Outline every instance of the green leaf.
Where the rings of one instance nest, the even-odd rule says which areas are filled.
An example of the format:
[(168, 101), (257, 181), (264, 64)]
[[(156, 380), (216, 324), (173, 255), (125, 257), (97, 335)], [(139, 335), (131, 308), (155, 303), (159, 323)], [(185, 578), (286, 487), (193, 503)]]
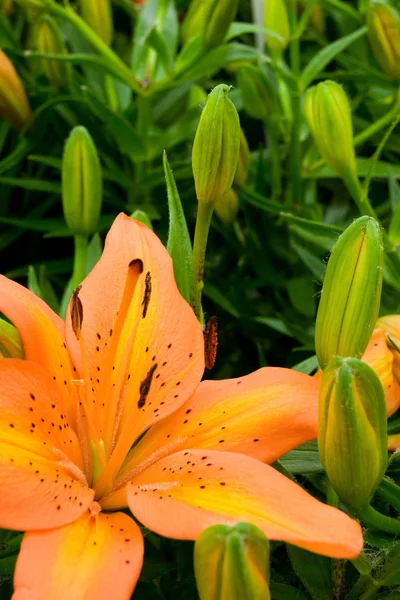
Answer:
[(103, 248), (102, 241), (100, 235), (97, 233), (93, 235), (88, 246), (87, 262), (86, 269), (88, 274), (94, 267), (100, 259), (102, 254)]
[(6, 177), (0, 177), (0, 183), (2, 184), (20, 188), (28, 190), (33, 190), (43, 192), (54, 193), (60, 195), (61, 193), (61, 186), (59, 183), (55, 183), (48, 181), (36, 179), (29, 179)]
[(325, 250), (330, 251), (337, 240), (338, 237), (343, 230), (342, 228), (298, 217), (289, 213), (281, 213), (281, 216), (286, 220), (293, 224), (290, 229), (305, 240), (311, 242)]
[[(391, 177), (398, 179), (400, 178), (400, 165), (392, 164), (382, 161), (377, 161), (374, 167), (372, 178), (377, 179), (381, 178), (384, 179)], [(325, 166), (314, 170), (308, 170), (303, 172), (302, 177), (313, 179), (337, 179), (338, 175), (333, 172), (329, 167)], [(369, 172), (371, 159), (359, 158), (356, 161), (358, 175), (362, 178), (368, 176)]]
[(321, 259), (317, 257), (305, 248), (298, 244), (292, 239), (290, 243), (291, 247), (295, 252), (303, 263), (308, 267), (311, 272), (318, 281), (322, 282), (325, 269), (325, 265)]
[(323, 472), (324, 470), (319, 457), (317, 443), (318, 442), (315, 441), (309, 442), (291, 451), (279, 459), (279, 461), (291, 474), (309, 474)]
[(307, 596), (300, 590), (285, 584), (270, 582), (270, 588), (271, 600), (309, 600)]
[(306, 374), (311, 374), (319, 368), (319, 365), (318, 360), (316, 355), (314, 355), (310, 357), (293, 366), (292, 369)]
[(288, 544), (287, 546), (289, 556), (295, 571), (314, 600), (332, 600), (332, 575), (331, 560), (327, 557), (311, 553), (305, 550)]
[(302, 72), (300, 80), (300, 86), (304, 91), (321, 71), (338, 55), (343, 52), (346, 48), (365, 35), (367, 30), (365, 25), (352, 33), (326, 46), (314, 55)]
[(153, 227), (149, 216), (145, 211), (138, 209), (131, 214), (131, 218), (132, 218), (142, 223), (147, 226), (147, 227), (153, 231)]
[(393, 545), (385, 555), (381, 563), (374, 568), (372, 572), (372, 578), (378, 585), (385, 586), (400, 585), (400, 544), (398, 543)]
[(253, 321), (266, 326), (282, 334), (287, 336), (292, 337), (292, 332), (288, 328), (286, 324), (281, 319), (270, 317), (257, 316), (252, 319)]
[(172, 257), (176, 282), (179, 290), (185, 300), (189, 301), (190, 297), (191, 276), (192, 268), (192, 249), (190, 237), (178, 190), (165, 152), (163, 153), (163, 163), (166, 181), (169, 211), (169, 229), (167, 247), (168, 251)]
[(298, 277), (299, 278), (288, 279), (286, 285), (290, 300), (295, 309), (302, 314), (309, 317), (313, 317), (316, 311), (315, 292), (315, 285), (310, 278)]
[(212, 283), (207, 282), (204, 288), (203, 293), (206, 297), (210, 298), (213, 302), (219, 306), (224, 310), (231, 315), (236, 318), (240, 318), (240, 313), (230, 301), (218, 288), (211, 284)]
[(394, 177), (389, 177), (389, 195), (392, 208), (393, 214), (390, 224), (388, 233), (390, 241), (396, 245), (400, 245), (400, 187), (397, 181)]

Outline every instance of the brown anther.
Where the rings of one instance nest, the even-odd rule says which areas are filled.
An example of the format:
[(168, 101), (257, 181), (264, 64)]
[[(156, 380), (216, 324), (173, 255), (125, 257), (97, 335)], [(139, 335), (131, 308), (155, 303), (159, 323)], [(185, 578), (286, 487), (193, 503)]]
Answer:
[(82, 286), (78, 285), (74, 291), (72, 296), (70, 308), (71, 322), (72, 328), (77, 339), (79, 340), (82, 327), (83, 317), (83, 308), (82, 303), (79, 297), (79, 293)]
[(205, 361), (205, 365), (206, 369), (211, 370), (214, 366), (216, 360), (218, 341), (218, 328), (217, 318), (213, 315), (208, 321), (203, 332), (204, 338)]

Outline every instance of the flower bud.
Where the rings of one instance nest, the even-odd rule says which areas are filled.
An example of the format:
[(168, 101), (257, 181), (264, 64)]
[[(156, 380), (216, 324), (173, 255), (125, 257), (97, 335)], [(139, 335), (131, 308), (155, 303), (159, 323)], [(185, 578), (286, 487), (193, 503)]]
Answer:
[(347, 96), (340, 85), (332, 81), (324, 81), (309, 89), (305, 95), (304, 103), (305, 117), (317, 147), (322, 156), (332, 170), (339, 175), (357, 172), (353, 142), (353, 134), (350, 105)]
[(0, 49), (0, 115), (16, 129), (21, 130), (27, 123), (31, 117), (31, 112), (25, 91), (20, 79), (12, 64), (4, 52)]
[(194, 558), (195, 574), (200, 600), (270, 600), (269, 583), (269, 542), (263, 533), (255, 526), (245, 523), (239, 523), (234, 526), (219, 525), (212, 526), (202, 532), (195, 543)]
[(215, 205), (215, 211), (220, 220), (225, 224), (229, 225), (235, 221), (239, 208), (239, 201), (237, 193), (231, 188), (219, 199)]
[(201, 30), (202, 30), (204, 18), (204, 9), (205, 7), (203, 2), (198, 2), (198, 0), (193, 0), (187, 12), (181, 27), (181, 35), (183, 43), (185, 44), (193, 38), (198, 35)]
[(113, 21), (111, 4), (111, 0), (80, 0), (81, 11), (84, 19), (88, 24), (107, 45), (111, 45), (113, 34)]
[(235, 107), (228, 97), (229, 86), (221, 84), (214, 88), (208, 97), (201, 115), (194, 142), (192, 154), (192, 165), (195, 182), (196, 192), (198, 200), (203, 203), (216, 202), (231, 187), (238, 163), (240, 140), (240, 124), (238, 115)]
[(264, 0), (264, 22), (265, 28), (272, 32), (266, 35), (266, 40), (267, 44), (271, 50), (284, 51), (286, 48), (290, 40), (290, 29), (287, 8), (284, 0)]
[(370, 4), (367, 16), (368, 37), (374, 55), (377, 62), (386, 74), (395, 79), (400, 80), (400, 17), (396, 9), (384, 2), (374, 2)]
[(366, 216), (357, 219), (341, 234), (331, 254), (326, 271), (317, 316), (315, 331), (315, 341), (316, 351), (321, 368), (325, 367), (330, 361), (338, 356), (347, 357), (361, 357), (367, 346), (375, 325), (379, 310), (382, 285), (383, 257), (383, 247), (380, 226), (373, 218)]
[(322, 374), (319, 398), (319, 421), (318, 444), (320, 457), (330, 481), (340, 498), (349, 506), (356, 509), (366, 504), (379, 484), (385, 472), (387, 464), (387, 430), (385, 396), (379, 378), (371, 368), (360, 360), (352, 358), (337, 358), (329, 364)]
[(265, 121), (271, 114), (274, 108), (277, 92), (272, 79), (268, 77), (264, 70), (259, 67), (252, 65), (246, 65), (241, 68), (237, 75), (238, 86), (239, 86), (243, 103), (243, 107), (248, 114), (253, 118)]
[(101, 167), (96, 148), (90, 135), (84, 127), (79, 126), (73, 129), (67, 141), (64, 152), (62, 164), (62, 195), (64, 215), (68, 227), (74, 235), (90, 235), (96, 232), (101, 211), (102, 197), (102, 180)]
[(19, 334), (17, 329), (12, 325), (4, 320), (0, 318), (0, 358), (15, 358), (24, 359), (24, 352), (22, 342)]
[[(67, 55), (66, 47), (60, 31), (55, 20), (51, 17), (47, 15), (42, 15), (35, 24), (34, 39), (35, 45), (38, 51), (42, 53), (61, 55)], [(71, 66), (66, 63), (59, 62), (55, 60), (43, 58), (41, 62), (42, 69), (48, 78), (55, 86), (60, 87), (66, 86), (69, 81), (71, 74)]]
[(204, 0), (204, 10), (202, 18), (202, 22), (201, 39), (204, 47), (211, 48), (220, 45), (224, 40), (228, 30), (236, 15), (238, 7), (239, 0)]
[(241, 128), (240, 134), (240, 138), (239, 155), (238, 162), (236, 170), (234, 177), (234, 183), (239, 187), (244, 186), (246, 182), (248, 177), (249, 167), (249, 159), (250, 157), (249, 148), (246, 137), (242, 129)]

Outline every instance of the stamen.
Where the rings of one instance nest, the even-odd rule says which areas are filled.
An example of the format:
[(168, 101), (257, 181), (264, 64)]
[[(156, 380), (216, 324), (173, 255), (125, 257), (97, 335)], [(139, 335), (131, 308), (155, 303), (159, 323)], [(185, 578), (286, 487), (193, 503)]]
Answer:
[(205, 329), (203, 333), (204, 337), (205, 363), (206, 369), (211, 370), (214, 366), (216, 359), (218, 343), (218, 325), (216, 317), (212, 316), (208, 321), (206, 325)]
[(142, 318), (146, 317), (149, 304), (151, 295), (152, 287), (151, 280), (151, 276), (150, 272), (147, 272), (145, 279), (145, 290), (142, 305), (143, 307)]
[[(93, 440), (90, 441), (90, 445), (92, 461), (92, 485), (94, 485), (101, 475), (106, 461), (106, 453), (104, 441), (100, 439), (97, 446)], [(98, 447), (100, 448), (101, 456), (99, 456)]]
[(79, 293), (82, 286), (79, 284), (72, 294), (70, 313), (71, 315), (71, 325), (77, 340), (79, 340), (81, 332), (83, 319), (83, 308), (82, 303), (79, 297)]

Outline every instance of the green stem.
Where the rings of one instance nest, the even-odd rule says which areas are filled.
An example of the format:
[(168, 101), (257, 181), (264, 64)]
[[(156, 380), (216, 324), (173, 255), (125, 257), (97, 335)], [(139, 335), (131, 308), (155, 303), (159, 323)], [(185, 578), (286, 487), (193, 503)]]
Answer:
[(105, 75), (104, 80), (104, 88), (108, 103), (109, 107), (113, 112), (117, 112), (119, 109), (119, 104), (118, 95), (116, 91), (114, 79), (109, 75)]
[(75, 290), (78, 285), (83, 281), (87, 274), (87, 266), (88, 244), (88, 237), (84, 235), (74, 235), (74, 264), (72, 278), (72, 289)]
[(378, 591), (380, 586), (378, 586), (372, 581), (370, 576), (365, 575), (361, 575), (361, 576), (356, 583), (347, 596), (346, 600), (369, 600), (375, 597)]
[(297, 88), (292, 94), (292, 102), (293, 122), (291, 140), (291, 152), (290, 169), (291, 189), (292, 207), (297, 201), (302, 205), (302, 190), (301, 167), (302, 158), (301, 155), (301, 142), (300, 138), (302, 117), (301, 105), (300, 74), (300, 41), (297, 32), (297, 0), (293, 0), (288, 7), (288, 13), (291, 31), (290, 54), (290, 62), (291, 72), (297, 83)]
[(365, 524), (373, 529), (375, 529), (395, 535), (400, 535), (400, 521), (394, 519), (390, 517), (383, 515), (367, 504), (358, 510), (358, 515), (361, 521)]
[(54, 0), (44, 0), (44, 5), (52, 14), (64, 19), (71, 23), (91, 45), (99, 54), (111, 61), (121, 74), (132, 89), (138, 93), (143, 93), (143, 91), (135, 81), (132, 73), (122, 60), (118, 56), (75, 11), (70, 6), (64, 7), (54, 2)]
[(357, 206), (361, 215), (368, 215), (376, 218), (376, 214), (371, 205), (368, 198), (364, 193), (361, 185), (358, 179), (357, 175), (350, 171), (349, 172), (340, 174), (349, 192)]
[(204, 285), (204, 269), (206, 248), (210, 225), (214, 207), (214, 203), (205, 203), (199, 202), (196, 222), (193, 253), (192, 272), (191, 297), (190, 303), (197, 317), (202, 324), (203, 316), (201, 302), (202, 292)]
[(387, 501), (400, 513), (400, 487), (393, 482), (386, 478), (384, 478), (379, 485), (376, 491), (376, 494)]
[[(346, 560), (336, 559), (332, 559), (332, 586), (333, 600), (344, 600), (345, 596), (345, 584), (346, 564)], [(339, 497), (328, 479), (327, 482), (327, 503), (331, 506), (338, 508), (339, 506)]]
[(271, 119), (266, 122), (270, 148), (271, 176), (271, 189), (272, 193), (271, 196), (273, 200), (279, 200), (282, 193), (282, 173), (280, 149), (278, 138), (278, 131), (275, 121)]

